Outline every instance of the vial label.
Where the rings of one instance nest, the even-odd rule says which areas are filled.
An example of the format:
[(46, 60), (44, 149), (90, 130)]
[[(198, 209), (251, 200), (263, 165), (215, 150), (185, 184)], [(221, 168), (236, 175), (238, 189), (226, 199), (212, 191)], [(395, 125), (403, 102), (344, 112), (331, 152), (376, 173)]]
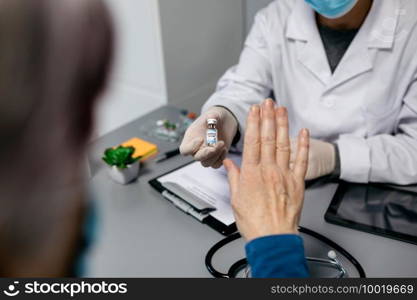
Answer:
[(207, 129), (207, 134), (206, 138), (207, 146), (216, 146), (217, 142), (217, 129)]

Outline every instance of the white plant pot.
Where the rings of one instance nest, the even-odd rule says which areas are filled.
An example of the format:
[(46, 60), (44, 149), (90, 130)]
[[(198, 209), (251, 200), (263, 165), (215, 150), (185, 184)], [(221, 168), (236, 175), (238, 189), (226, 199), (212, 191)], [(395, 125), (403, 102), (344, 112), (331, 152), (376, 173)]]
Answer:
[(115, 166), (107, 166), (109, 175), (115, 182), (125, 185), (131, 182), (137, 178), (139, 173), (140, 166), (140, 162), (138, 161), (131, 165), (130, 165), (125, 169), (121, 169)]

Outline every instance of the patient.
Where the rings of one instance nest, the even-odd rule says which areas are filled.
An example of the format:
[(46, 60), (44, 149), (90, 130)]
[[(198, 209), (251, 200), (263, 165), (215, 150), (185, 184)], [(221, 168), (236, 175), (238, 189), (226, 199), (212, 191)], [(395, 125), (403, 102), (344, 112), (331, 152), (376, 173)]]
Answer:
[[(101, 0), (0, 0), (0, 253), (0, 277), (49, 277), (69, 276), (76, 260), (81, 239), (86, 207), (82, 171), (87, 142), (91, 130), (95, 103), (105, 86), (113, 51), (113, 32), (109, 15)], [(304, 179), (307, 167), (309, 133), (303, 129), (299, 138), (300, 145), (297, 160), (293, 168), (288, 165), (290, 156), (287, 112), (282, 108), (275, 110), (270, 100), (261, 107), (253, 106), (248, 120), (242, 169), (238, 169), (229, 159), (225, 161), (229, 176), (236, 219), (241, 233), (248, 240), (247, 253), (254, 277), (295, 277), (308, 275), (301, 240), (297, 233), (304, 192)]]
[(112, 24), (107, 10), (100, 0), (0, 0), (0, 222), (0, 276), (19, 277), (69, 276), (79, 249), (85, 208), (82, 173), (85, 151), (91, 128), (95, 103), (105, 85), (112, 55)]
[(274, 102), (268, 98), (261, 106), (252, 106), (248, 118), (244, 142), (244, 149), (241, 170), (236, 166), (233, 161), (228, 159), (224, 161), (228, 174), (232, 197), (232, 204), (237, 225), (241, 234), (249, 242), (246, 246), (247, 259), (251, 267), (253, 277), (281, 278), (308, 277), (308, 272), (302, 240), (298, 233), (298, 227), (304, 199), (305, 180), (308, 164), (309, 142), (309, 132), (304, 128), (300, 133), (298, 139), (298, 149), (294, 165), (290, 165), (290, 144), (287, 112), (285, 108), (274, 108)]

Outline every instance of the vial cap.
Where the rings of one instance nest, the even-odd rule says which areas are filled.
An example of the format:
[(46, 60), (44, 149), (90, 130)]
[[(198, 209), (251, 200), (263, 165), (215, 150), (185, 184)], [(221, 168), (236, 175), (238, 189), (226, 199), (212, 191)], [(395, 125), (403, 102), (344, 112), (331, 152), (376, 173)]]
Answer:
[(207, 122), (208, 125), (212, 125), (210, 124), (216, 125), (217, 124), (217, 120), (215, 119), (208, 119)]

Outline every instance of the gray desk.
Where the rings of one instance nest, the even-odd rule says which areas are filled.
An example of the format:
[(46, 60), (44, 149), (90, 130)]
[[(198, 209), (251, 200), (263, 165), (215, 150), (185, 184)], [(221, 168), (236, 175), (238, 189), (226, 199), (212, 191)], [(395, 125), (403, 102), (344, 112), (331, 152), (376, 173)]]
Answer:
[[(164, 107), (101, 138), (94, 143), (89, 159), (93, 176), (90, 182), (91, 195), (98, 201), (99, 229), (96, 241), (88, 256), (88, 276), (97, 277), (210, 277), (204, 265), (205, 253), (215, 243), (223, 237), (209, 227), (198, 222), (175, 208), (148, 185), (148, 180), (190, 161), (180, 156), (159, 164), (150, 163), (142, 170), (138, 181), (126, 186), (116, 184), (109, 180), (100, 160), (102, 151), (107, 147), (115, 145), (134, 136), (141, 136), (139, 128), (145, 123), (158, 119), (173, 118), (178, 114), (178, 108)], [(338, 243), (356, 257), (364, 267), (368, 275), (374, 277), (417, 277), (417, 246), (325, 223), (323, 216), (337, 187), (333, 184), (318, 184), (307, 190), (301, 224), (326, 236)], [(243, 242), (239, 241), (225, 248), (216, 258), (215, 265), (222, 270), (244, 255)], [(309, 238), (305, 239), (307, 255), (326, 256), (326, 249)], [(158, 144), (162, 152), (176, 148), (175, 144), (153, 140), (148, 137), (143, 137)]]

